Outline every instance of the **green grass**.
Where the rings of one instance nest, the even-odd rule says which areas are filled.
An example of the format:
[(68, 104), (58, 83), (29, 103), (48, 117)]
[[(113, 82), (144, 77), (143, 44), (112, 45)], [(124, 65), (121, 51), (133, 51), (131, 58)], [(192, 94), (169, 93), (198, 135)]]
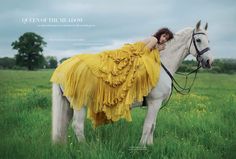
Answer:
[(51, 140), (51, 83), (49, 82), (50, 76), (53, 70), (26, 71), (0, 70), (0, 158), (32, 158), (36, 159), (49, 158), (63, 159), (68, 158), (110, 158), (114, 159), (123, 158), (162, 158), (184, 159), (182, 158), (201, 159), (236, 158), (236, 85), (236, 75), (216, 74), (200, 73), (190, 94), (185, 96), (174, 93), (169, 104), (158, 113), (157, 127), (154, 134), (154, 145), (147, 148), (147, 150), (129, 150), (130, 147), (134, 147), (138, 144), (142, 131), (142, 125), (145, 117), (146, 109), (137, 108), (132, 111), (133, 122), (126, 122), (122, 120), (113, 124), (102, 126), (94, 130), (91, 125), (90, 121), (86, 120), (85, 131), (87, 142), (84, 144), (78, 143), (70, 126), (68, 136), (68, 143), (65, 145), (52, 145)]

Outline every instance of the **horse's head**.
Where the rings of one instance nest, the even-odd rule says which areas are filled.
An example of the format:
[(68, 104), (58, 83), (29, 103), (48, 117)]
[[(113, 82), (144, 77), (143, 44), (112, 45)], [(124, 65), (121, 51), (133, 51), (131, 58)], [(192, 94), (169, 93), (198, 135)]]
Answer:
[(195, 29), (193, 31), (189, 47), (189, 53), (196, 57), (197, 61), (200, 63), (203, 68), (211, 68), (211, 63), (212, 65), (213, 60), (212, 56), (210, 52), (208, 36), (207, 32), (208, 24), (205, 25), (204, 29), (200, 28), (201, 22), (200, 20), (196, 25)]

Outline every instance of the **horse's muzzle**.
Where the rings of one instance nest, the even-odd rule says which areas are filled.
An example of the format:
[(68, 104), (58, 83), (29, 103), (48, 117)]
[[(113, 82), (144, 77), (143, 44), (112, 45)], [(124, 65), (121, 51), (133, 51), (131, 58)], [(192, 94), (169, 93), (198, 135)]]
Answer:
[(205, 68), (210, 69), (212, 65), (212, 61), (209, 59), (205, 60), (207, 61), (202, 60), (201, 64), (203, 68)]

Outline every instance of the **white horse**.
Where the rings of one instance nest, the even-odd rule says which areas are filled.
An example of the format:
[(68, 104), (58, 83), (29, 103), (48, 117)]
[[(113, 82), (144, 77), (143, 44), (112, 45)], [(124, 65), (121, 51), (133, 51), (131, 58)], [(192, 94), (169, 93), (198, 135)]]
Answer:
[[(200, 20), (194, 28), (186, 28), (180, 31), (175, 34), (173, 39), (167, 42), (166, 49), (161, 52), (161, 61), (166, 67), (169, 71), (172, 76), (175, 73), (184, 59), (190, 54), (197, 58), (197, 61), (200, 62), (203, 68), (210, 68), (213, 59), (210, 53), (208, 45), (209, 44), (207, 30), (208, 24), (205, 25), (204, 29), (200, 28)], [(66, 142), (67, 138), (67, 131), (68, 125), (73, 116), (72, 126), (77, 137), (79, 141), (85, 141), (84, 130), (84, 125), (86, 113), (85, 106), (79, 111), (70, 109), (70, 98), (62, 96), (63, 89), (60, 85), (53, 83), (52, 90), (52, 139), (54, 143), (62, 142)], [(152, 89), (148, 96), (146, 98), (148, 106), (148, 109), (143, 127), (142, 136), (140, 142), (141, 145), (153, 145), (153, 133), (155, 129), (157, 115), (163, 101), (165, 101), (170, 96), (172, 87), (172, 80), (162, 66), (159, 81), (156, 87)]]

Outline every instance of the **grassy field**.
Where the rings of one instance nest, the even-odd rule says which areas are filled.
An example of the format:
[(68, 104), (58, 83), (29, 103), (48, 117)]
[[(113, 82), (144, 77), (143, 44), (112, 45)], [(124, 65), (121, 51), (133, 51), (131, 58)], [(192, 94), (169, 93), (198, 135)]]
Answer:
[(111, 125), (102, 126), (94, 130), (89, 120), (86, 121), (85, 132), (87, 143), (83, 144), (78, 143), (70, 126), (68, 134), (68, 143), (65, 145), (52, 145), (51, 140), (51, 84), (49, 81), (52, 70), (30, 71), (22, 71), (0, 70), (0, 158), (9, 158), (13, 159), (20, 158), (40, 159), (49, 158), (63, 159), (70, 158), (97, 158), (101, 159), (108, 158), (116, 159), (121, 158), (146, 158), (165, 159), (169, 158), (178, 159), (214, 159), (223, 158), (225, 159), (236, 158), (236, 75), (216, 74), (200, 73), (190, 94), (185, 96), (174, 93), (169, 104), (160, 111), (158, 116), (157, 125), (154, 136), (154, 145), (144, 150), (130, 150), (129, 148), (137, 145), (141, 136), (143, 120), (147, 109), (137, 108), (132, 112), (133, 122), (126, 122), (122, 120)]

